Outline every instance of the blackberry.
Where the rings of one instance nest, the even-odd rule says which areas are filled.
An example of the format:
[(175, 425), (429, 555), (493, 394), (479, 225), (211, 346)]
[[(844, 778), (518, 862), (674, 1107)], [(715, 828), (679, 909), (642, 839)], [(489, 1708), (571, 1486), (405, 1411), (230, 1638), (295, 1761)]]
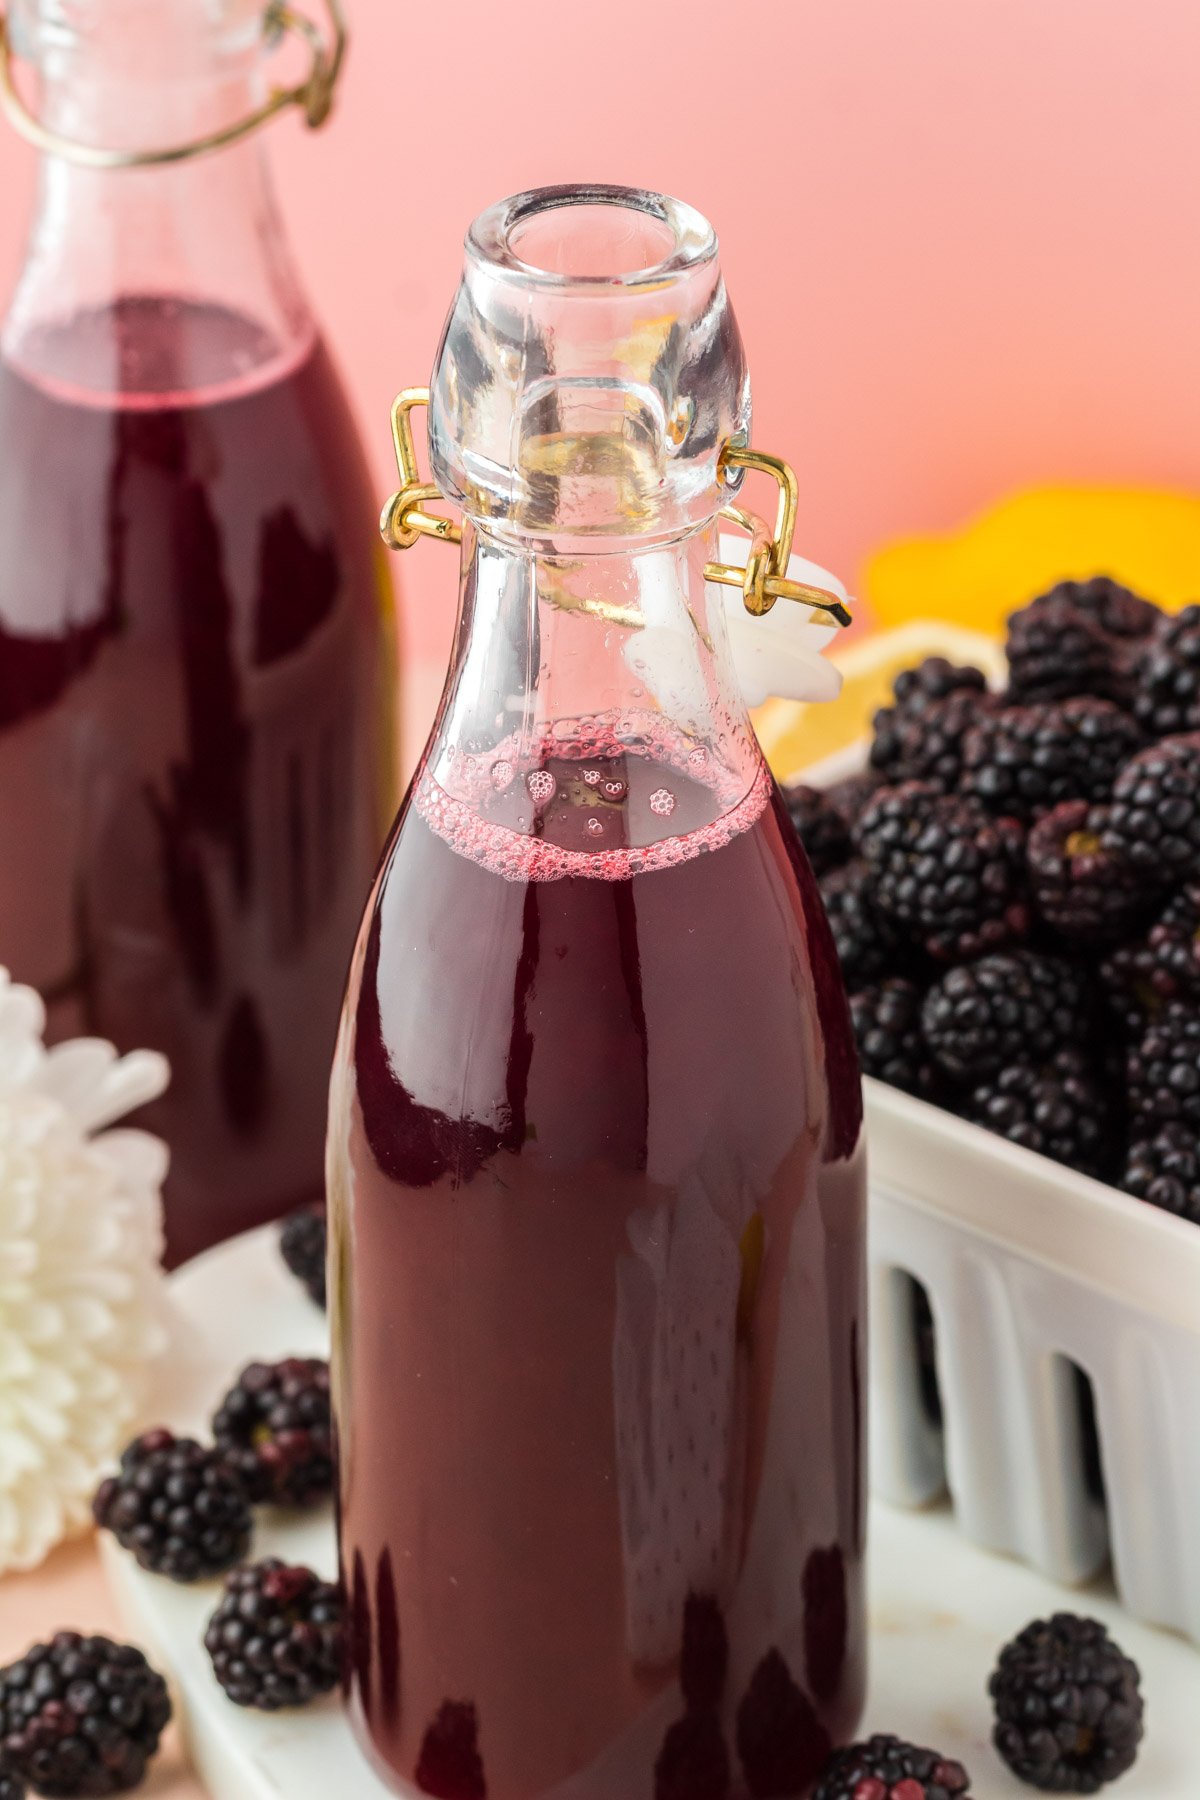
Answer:
[(478, 1743), (478, 1717), (474, 1703), (445, 1700), (424, 1735), (414, 1777), (417, 1787), (440, 1800), (486, 1800), (486, 1780)]
[(224, 1398), (212, 1422), (214, 1441), (253, 1502), (307, 1507), (320, 1503), (332, 1493), (334, 1477), (329, 1366), (325, 1360), (290, 1358), (275, 1364), (253, 1363), (246, 1368)]
[(1200, 1134), (1180, 1122), (1160, 1125), (1152, 1134), (1136, 1136), (1128, 1151), (1121, 1185), (1126, 1192), (1163, 1210), (1200, 1225)]
[(157, 1429), (135, 1440), (123, 1454), (118, 1474), (101, 1483), (92, 1507), (97, 1525), (112, 1532), (122, 1547), (132, 1552), (142, 1567), (180, 1582), (190, 1582), (220, 1574), (242, 1559), (250, 1544), (252, 1524), (249, 1500), (241, 1483), (219, 1452)]
[(1117, 1138), (1112, 1099), (1081, 1051), (1064, 1049), (1043, 1065), (1021, 1062), (1010, 1064), (970, 1092), (965, 1108), (967, 1117), (1000, 1136), (1086, 1174), (1103, 1179), (1111, 1170)]
[(1028, 951), (997, 953), (949, 970), (931, 987), (924, 1000), (921, 1016), (924, 1040), (937, 1063), (950, 1076), (960, 1082), (975, 1082), (1022, 1058), (1040, 1060), (1081, 1037), (1086, 1013), (1084, 986), (1078, 971), (1058, 959)]
[(1062, 803), (1034, 824), (1027, 841), (1027, 861), (1033, 906), (1039, 917), (1064, 938), (1084, 944), (1109, 944), (1133, 930), (1153, 903), (1154, 894), (1124, 854), (1108, 842), (1109, 809), (1080, 799)]
[(1103, 838), (1106, 847), (1123, 856), (1140, 874), (1147, 885), (1164, 887), (1175, 881), (1200, 876), (1200, 733), (1167, 739), (1138, 754), (1129, 762), (1116, 781)]
[(944, 699), (951, 694), (964, 691), (982, 695), (988, 690), (984, 672), (972, 665), (958, 665), (941, 656), (929, 656), (912, 667), (898, 672), (893, 684), (893, 693), (896, 706), (915, 713), (923, 711), (927, 705)]
[(736, 1712), (736, 1743), (747, 1786), (754, 1800), (769, 1800), (806, 1791), (828, 1759), (832, 1742), (808, 1698), (793, 1679), (780, 1651), (773, 1647), (760, 1660)]
[(1006, 649), (1009, 667), (1009, 700), (1018, 704), (1092, 695), (1125, 704), (1131, 697), (1132, 683), (1116, 643), (1093, 617), (1062, 592), (1052, 590), (1009, 617)]
[(869, 800), (883, 783), (877, 772), (869, 769), (856, 775), (846, 777), (825, 789), (828, 800), (842, 816), (851, 830)]
[(937, 1077), (921, 1031), (921, 989), (903, 978), (891, 978), (852, 995), (850, 1005), (862, 1073), (913, 1094), (931, 1098), (937, 1086)]
[(1002, 1758), (1021, 1780), (1048, 1792), (1092, 1794), (1127, 1771), (1135, 1761), (1143, 1730), (1143, 1703), (1139, 1688), (1139, 1671), (1097, 1621), (1064, 1613), (1033, 1622), (1002, 1650), (988, 1687), (996, 1710), (993, 1740)]
[(721, 1609), (713, 1596), (692, 1591), (687, 1595), (684, 1608), (680, 1672), (680, 1684), (688, 1710), (712, 1709), (719, 1705), (724, 1691), (728, 1661), (728, 1636)]
[(814, 873), (819, 877), (849, 860), (852, 848), (849, 827), (845, 819), (823, 791), (797, 783), (785, 790), (784, 796), (788, 811), (805, 850)]
[(929, 702), (918, 710), (903, 706), (880, 709), (875, 715), (873, 740), (870, 755), (871, 764), (891, 785), (910, 780), (928, 781), (948, 793), (959, 784), (965, 740), (981, 716), (998, 704), (992, 696), (961, 688), (938, 700)]
[(899, 928), (879, 910), (873, 899), (874, 877), (866, 861), (855, 859), (821, 881), (821, 894), (846, 986), (851, 991), (869, 984), (890, 972), (901, 961), (903, 940)]
[(342, 1604), (337, 1586), (320, 1580), (311, 1570), (272, 1558), (234, 1570), (226, 1580), (224, 1596), (208, 1623), (204, 1640), (218, 1682), (233, 1704), (267, 1712), (303, 1706), (334, 1688), (340, 1679), (342, 1648)]
[(19, 1660), (0, 1671), (0, 1761), (11, 1774), (46, 1797), (101, 1796), (124, 1792), (141, 1784), (172, 1711), (166, 1684), (138, 1649), (101, 1637), (61, 1631), (47, 1644), (37, 1644)]
[(324, 1209), (308, 1207), (295, 1211), (283, 1221), (280, 1231), (280, 1253), (289, 1270), (302, 1284), (315, 1304), (324, 1309), (326, 1305), (326, 1279), (327, 1223)]
[(872, 897), (879, 909), (915, 936), (938, 961), (965, 960), (1023, 937), (1029, 925), (1024, 893), (1024, 830), (1016, 821), (993, 819), (975, 799), (943, 795), (930, 784), (909, 783), (881, 791), (864, 811), (856, 832), (859, 848), (876, 878)]
[(975, 796), (993, 813), (1029, 821), (1067, 799), (1107, 799), (1121, 767), (1144, 745), (1141, 731), (1133, 719), (1109, 701), (1085, 696), (1061, 702), (1009, 708), (974, 722), (963, 743), (960, 791)]
[(1200, 1132), (1200, 1007), (1181, 1001), (1170, 1002), (1150, 1020), (1140, 1040), (1130, 1049), (1127, 1066), (1127, 1082), (1131, 1112), (1139, 1123), (1182, 1123), (1194, 1132)]
[(688, 1712), (668, 1728), (654, 1768), (654, 1800), (724, 1800), (730, 1789), (730, 1762), (719, 1719), (713, 1711)]
[(1155, 737), (1170, 737), (1182, 733), (1200, 732), (1200, 604), (1191, 604), (1173, 617), (1165, 618), (1137, 664), (1133, 703), (1135, 716), (1147, 733)]
[(1071, 580), (1059, 583), (1045, 596), (1064, 599), (1080, 611), (1092, 617), (1105, 633), (1115, 638), (1138, 641), (1146, 639), (1157, 628), (1164, 616), (1156, 605), (1107, 576), (1097, 576), (1083, 581)]
[(1143, 1021), (1165, 1003), (1179, 998), (1200, 1006), (1200, 884), (1188, 887), (1172, 898), (1143, 940), (1120, 947), (1108, 960), (1102, 972), (1121, 1013), (1139, 1029)]
[(879, 1735), (835, 1752), (813, 1796), (813, 1800), (969, 1800), (970, 1779), (962, 1765), (936, 1751), (915, 1746), (893, 1736)]

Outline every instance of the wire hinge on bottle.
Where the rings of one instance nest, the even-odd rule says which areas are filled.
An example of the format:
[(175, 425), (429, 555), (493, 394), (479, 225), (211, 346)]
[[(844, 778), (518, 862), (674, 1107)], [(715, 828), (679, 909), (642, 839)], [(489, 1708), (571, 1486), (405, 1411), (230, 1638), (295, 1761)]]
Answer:
[(853, 620), (843, 600), (830, 590), (788, 578), (786, 573), (792, 552), (798, 505), (798, 483), (792, 467), (780, 458), (748, 448), (726, 445), (720, 457), (719, 471), (723, 476), (732, 468), (769, 474), (779, 485), (780, 494), (774, 535), (770, 533), (764, 522), (738, 506), (726, 505), (720, 514), (748, 531), (753, 543), (745, 567), (717, 562), (706, 563), (705, 579), (741, 589), (747, 610), (754, 616), (765, 616), (780, 598), (792, 600), (828, 614), (840, 626), (848, 626)]
[(347, 29), (342, 0), (325, 0), (333, 35), (328, 44), (315, 24), (281, 0), (271, 0), (264, 15), (264, 33), (272, 45), (289, 32), (305, 40), (312, 57), (306, 79), (291, 86), (274, 88), (263, 103), (241, 119), (215, 131), (180, 144), (143, 150), (119, 150), (82, 143), (56, 132), (39, 120), (22, 99), (16, 84), (14, 65), (16, 56), (6, 15), (0, 4), (0, 103), (16, 131), (37, 149), (87, 167), (112, 170), (183, 162), (240, 141), (286, 109), (298, 106), (310, 128), (318, 128), (329, 116), (346, 49)]
[(436, 485), (420, 482), (411, 418), (413, 408), (429, 405), (429, 388), (415, 387), (401, 391), (393, 405), (391, 419), (396, 458), (402, 486), (388, 500), (381, 515), (380, 528), (385, 544), (390, 548), (400, 550), (411, 548), (423, 535), (448, 543), (461, 543), (462, 527), (454, 521), (427, 511), (424, 503), (441, 498)]

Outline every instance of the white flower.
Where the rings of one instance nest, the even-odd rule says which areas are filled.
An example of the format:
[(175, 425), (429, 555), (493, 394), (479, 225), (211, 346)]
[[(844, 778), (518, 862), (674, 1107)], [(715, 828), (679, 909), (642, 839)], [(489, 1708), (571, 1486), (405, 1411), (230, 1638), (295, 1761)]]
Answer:
[(163, 1091), (169, 1078), (165, 1058), (146, 1050), (119, 1059), (110, 1044), (86, 1038), (45, 1049), (43, 1006), (33, 990), (15, 985), (0, 967), (0, 1572), (35, 1567), (62, 1538), (86, 1525), (96, 1482), (137, 1426), (150, 1365), (166, 1346), (164, 1291), (161, 1272), (161, 1188), (168, 1156), (159, 1140), (141, 1131), (104, 1128)]

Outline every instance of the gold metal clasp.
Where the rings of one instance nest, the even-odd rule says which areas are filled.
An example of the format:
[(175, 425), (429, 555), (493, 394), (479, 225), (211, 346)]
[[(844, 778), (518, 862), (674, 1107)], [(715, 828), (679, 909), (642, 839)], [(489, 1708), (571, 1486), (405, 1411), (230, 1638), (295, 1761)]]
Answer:
[(415, 387), (401, 391), (393, 405), (391, 419), (396, 458), (402, 486), (386, 503), (381, 516), (380, 530), (386, 546), (398, 550), (410, 549), (422, 535), (453, 544), (461, 543), (462, 527), (454, 521), (425, 510), (424, 503), (441, 498), (437, 486), (420, 481), (410, 414), (416, 406), (428, 406), (430, 398), (429, 388)]
[(347, 29), (342, 0), (325, 0), (333, 34), (328, 44), (312, 21), (280, 0), (272, 0), (264, 15), (264, 33), (272, 44), (289, 32), (305, 40), (312, 59), (306, 79), (292, 86), (273, 89), (265, 101), (245, 117), (225, 127), (185, 143), (149, 150), (117, 150), (80, 143), (49, 128), (30, 110), (18, 91), (14, 68), (16, 57), (5, 12), (0, 5), (0, 103), (16, 131), (38, 150), (91, 168), (111, 170), (182, 162), (239, 142), (287, 108), (299, 107), (311, 129), (323, 124), (332, 110), (334, 93), (346, 53)]
[(780, 597), (795, 601), (827, 613), (842, 627), (852, 623), (849, 611), (839, 596), (826, 589), (789, 579), (786, 572), (792, 552), (798, 505), (798, 484), (793, 468), (779, 457), (727, 444), (720, 458), (719, 473), (735, 468), (769, 474), (778, 484), (780, 493), (774, 534), (770, 533), (764, 522), (739, 506), (727, 505), (720, 514), (745, 529), (753, 541), (745, 567), (716, 562), (706, 563), (705, 579), (741, 589), (747, 610), (756, 617), (768, 613)]

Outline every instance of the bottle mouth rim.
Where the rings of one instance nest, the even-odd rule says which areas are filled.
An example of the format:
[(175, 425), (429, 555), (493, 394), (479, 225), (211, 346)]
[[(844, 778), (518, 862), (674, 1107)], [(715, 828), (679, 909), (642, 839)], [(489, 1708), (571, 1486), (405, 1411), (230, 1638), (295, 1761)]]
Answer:
[[(719, 243), (710, 221), (689, 204), (653, 191), (616, 184), (566, 184), (535, 188), (495, 203), (476, 218), (466, 235), (467, 258), (528, 285), (561, 291), (582, 290), (592, 293), (646, 290), (677, 280), (715, 260)], [(559, 210), (591, 206), (624, 209), (660, 226), (655, 256), (631, 269), (550, 268), (521, 255), (520, 241), (530, 223)]]

